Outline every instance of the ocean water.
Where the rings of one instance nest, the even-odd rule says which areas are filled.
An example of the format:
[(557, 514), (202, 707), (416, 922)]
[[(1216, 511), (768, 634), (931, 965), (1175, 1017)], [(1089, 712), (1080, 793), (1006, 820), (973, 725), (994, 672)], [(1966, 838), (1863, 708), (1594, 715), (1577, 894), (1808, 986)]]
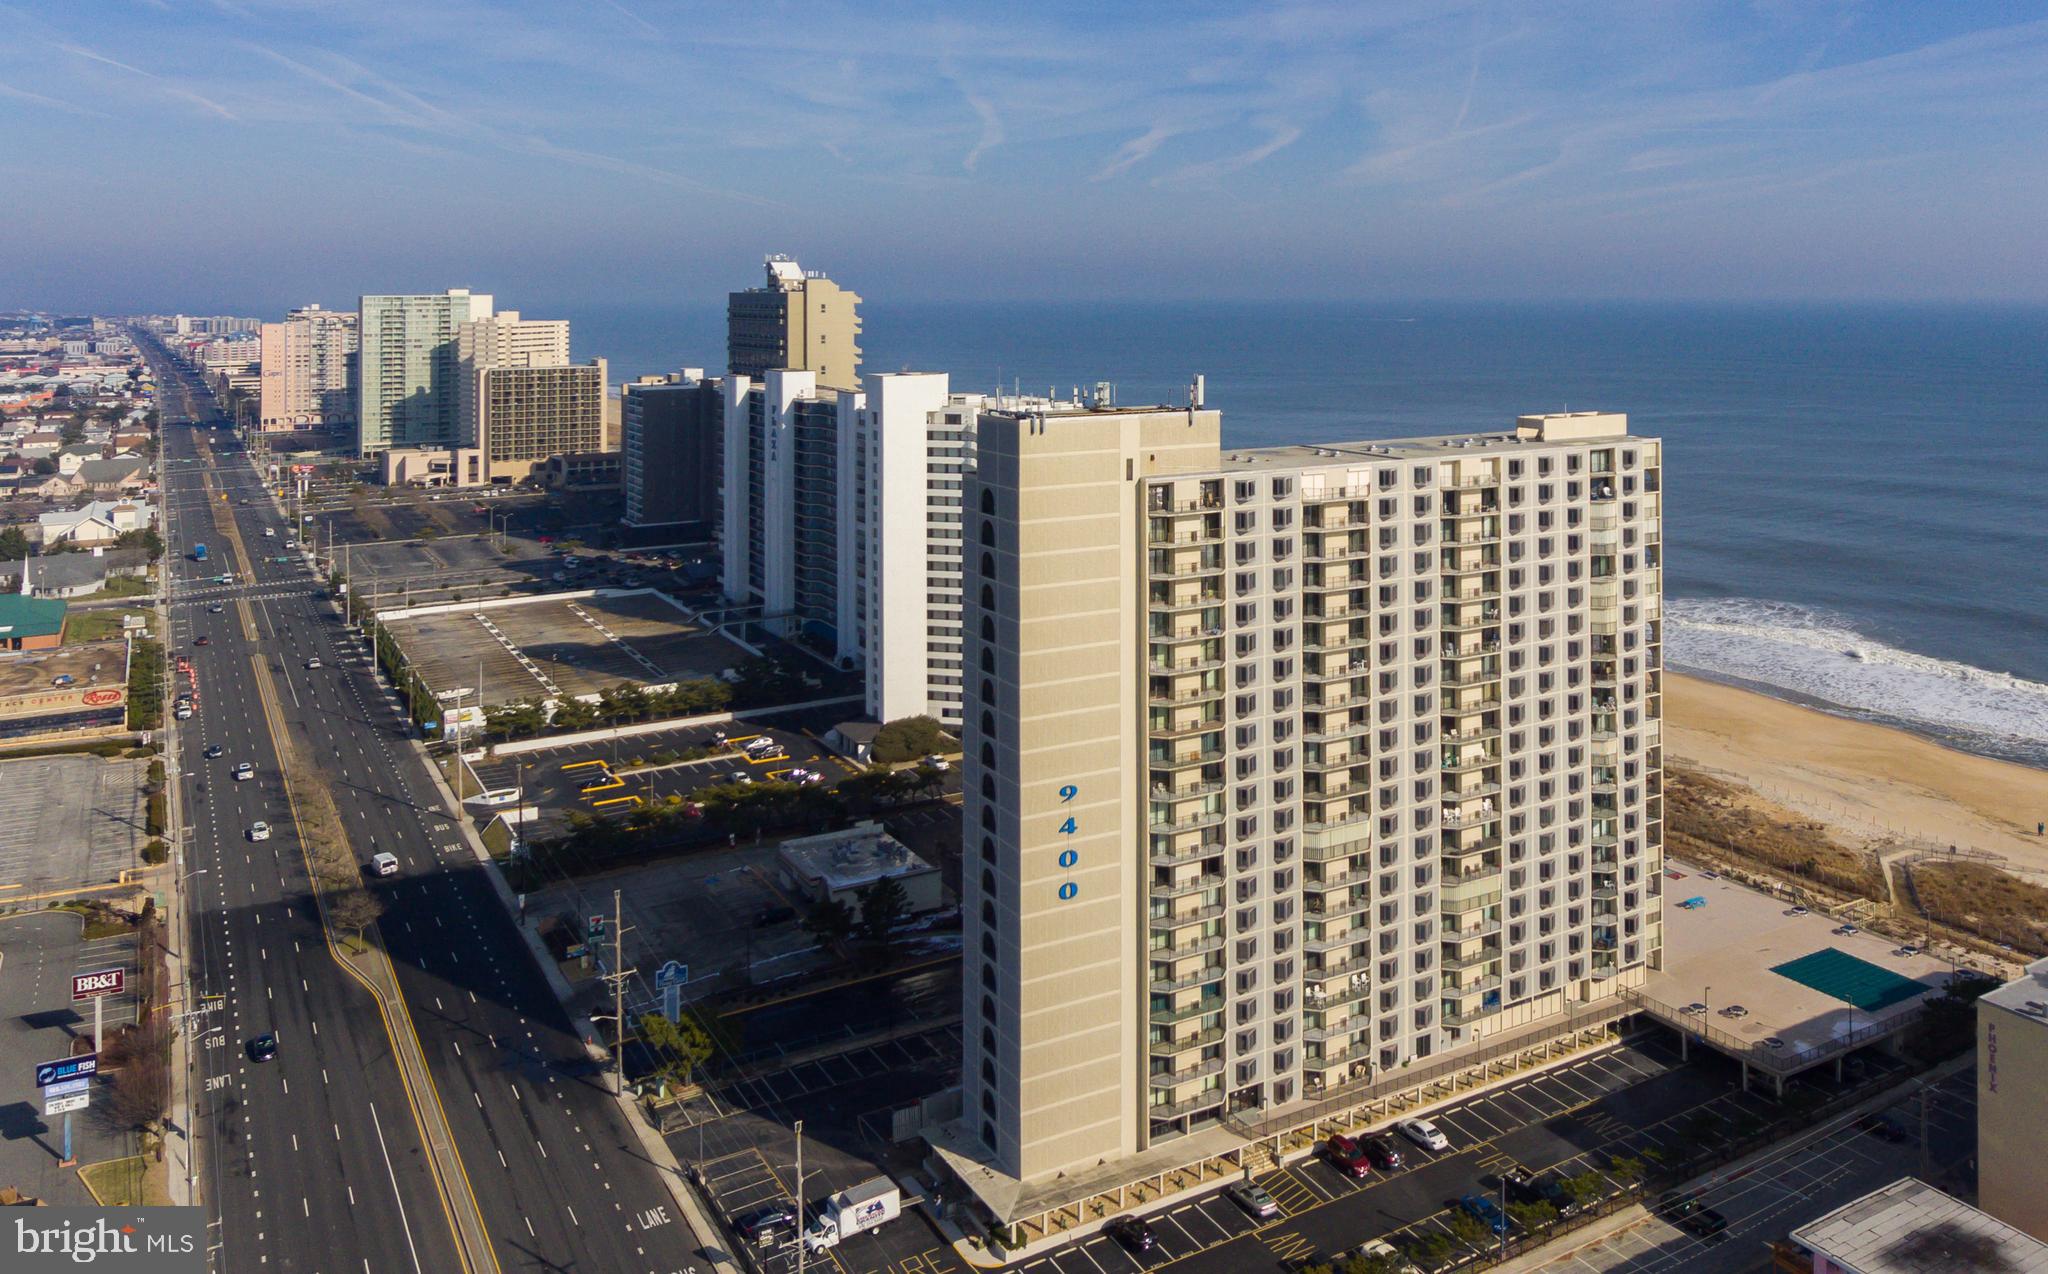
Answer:
[[(1517, 413), (1571, 409), (1626, 411), (1634, 432), (1664, 437), (1669, 663), (1927, 734), (1964, 749), (2048, 767), (2048, 310), (1597, 306), (1465, 306), (985, 304), (867, 304), (863, 363), (868, 370), (949, 370), (959, 388), (1061, 389), (1114, 381), (1119, 402), (1184, 402), (1189, 377), (1203, 373), (1230, 447), (1504, 428)], [(713, 307), (560, 309), (573, 323), (578, 357), (608, 356), (616, 377), (723, 362), (722, 309)]]

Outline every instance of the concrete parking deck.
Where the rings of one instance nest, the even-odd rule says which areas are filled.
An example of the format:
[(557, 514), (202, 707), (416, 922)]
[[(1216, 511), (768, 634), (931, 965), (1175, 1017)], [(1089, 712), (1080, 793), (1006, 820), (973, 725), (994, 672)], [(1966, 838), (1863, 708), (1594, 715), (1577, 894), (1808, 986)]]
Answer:
[(747, 656), (747, 650), (702, 628), (690, 614), (652, 591), (626, 592), (601, 590), (586, 594), (557, 595), (385, 612), (385, 621), (431, 689), (440, 692), (466, 687), (474, 704), (481, 660), (483, 702), (490, 707), (537, 697), (593, 695), (618, 684), (657, 685), (714, 676)]

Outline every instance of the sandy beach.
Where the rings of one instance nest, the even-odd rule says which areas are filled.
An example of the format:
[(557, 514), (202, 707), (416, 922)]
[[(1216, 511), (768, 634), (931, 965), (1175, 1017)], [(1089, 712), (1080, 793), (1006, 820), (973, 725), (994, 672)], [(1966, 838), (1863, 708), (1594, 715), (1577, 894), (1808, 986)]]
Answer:
[(1884, 839), (1922, 842), (1943, 848), (1953, 844), (2003, 855), (2011, 867), (2028, 872), (2048, 872), (2048, 838), (2036, 834), (2036, 823), (2048, 819), (2048, 771), (1961, 753), (1900, 730), (1839, 717), (1730, 686), (1667, 672), (1664, 681), (1664, 737), (1667, 763), (1687, 766), (1741, 785), (1839, 829), (1844, 842), (1865, 844)]

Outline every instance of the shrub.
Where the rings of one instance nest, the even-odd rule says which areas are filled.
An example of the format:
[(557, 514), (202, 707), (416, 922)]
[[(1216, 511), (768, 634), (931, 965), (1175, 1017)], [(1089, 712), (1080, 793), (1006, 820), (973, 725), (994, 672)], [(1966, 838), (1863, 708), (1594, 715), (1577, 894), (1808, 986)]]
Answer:
[(146, 805), (146, 834), (152, 837), (161, 837), (165, 832), (167, 825), (167, 799), (165, 793), (159, 790), (148, 793)]
[(168, 845), (161, 839), (150, 839), (141, 850), (141, 856), (144, 863), (152, 866), (161, 865), (168, 860)]

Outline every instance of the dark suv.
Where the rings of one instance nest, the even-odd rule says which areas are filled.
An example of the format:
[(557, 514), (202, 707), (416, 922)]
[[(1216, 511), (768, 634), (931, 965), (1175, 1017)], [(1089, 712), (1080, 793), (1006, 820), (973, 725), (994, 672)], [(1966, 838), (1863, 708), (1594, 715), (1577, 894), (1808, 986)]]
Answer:
[(1538, 1176), (1523, 1168), (1513, 1167), (1501, 1173), (1508, 1199), (1523, 1204), (1548, 1203), (1554, 1208), (1559, 1218), (1568, 1218), (1576, 1215), (1580, 1209), (1578, 1203), (1556, 1178), (1551, 1176)]

